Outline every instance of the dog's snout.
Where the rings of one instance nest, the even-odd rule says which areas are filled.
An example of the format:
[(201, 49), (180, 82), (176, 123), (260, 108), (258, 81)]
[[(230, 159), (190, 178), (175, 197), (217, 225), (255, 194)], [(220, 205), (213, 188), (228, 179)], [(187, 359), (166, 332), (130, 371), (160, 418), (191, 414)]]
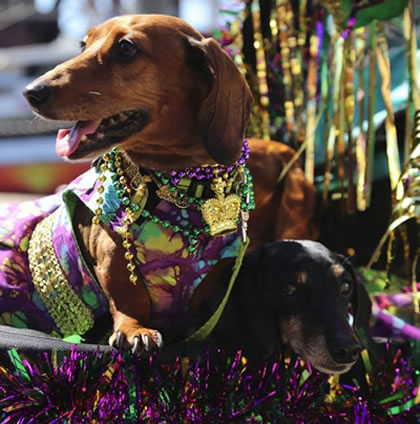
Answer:
[(52, 96), (53, 92), (53, 88), (47, 84), (41, 83), (31, 83), (24, 89), (23, 94), (29, 102), (32, 107), (38, 108), (43, 105), (47, 103)]
[(331, 349), (331, 355), (336, 362), (341, 364), (352, 363), (356, 361), (359, 355), (362, 350), (362, 346), (357, 343), (354, 343), (341, 346), (337, 346)]

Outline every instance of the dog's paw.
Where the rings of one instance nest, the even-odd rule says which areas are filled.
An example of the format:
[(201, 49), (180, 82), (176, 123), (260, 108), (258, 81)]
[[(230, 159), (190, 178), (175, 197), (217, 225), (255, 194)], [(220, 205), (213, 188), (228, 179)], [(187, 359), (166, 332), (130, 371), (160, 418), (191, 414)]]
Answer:
[(131, 350), (132, 353), (138, 355), (144, 352), (150, 352), (163, 348), (163, 340), (159, 331), (145, 328), (139, 328), (134, 331), (126, 332), (119, 330), (114, 332), (109, 339), (109, 344), (114, 347), (121, 350)]

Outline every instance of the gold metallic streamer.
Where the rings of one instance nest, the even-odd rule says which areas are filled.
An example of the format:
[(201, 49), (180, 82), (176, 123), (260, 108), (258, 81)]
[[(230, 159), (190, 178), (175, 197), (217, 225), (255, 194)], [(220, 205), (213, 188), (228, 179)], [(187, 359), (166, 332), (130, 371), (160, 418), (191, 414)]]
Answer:
[(391, 97), (391, 69), (388, 51), (388, 46), (384, 32), (384, 23), (378, 23), (377, 26), (379, 34), (377, 38), (377, 59), (382, 82), (381, 89), (383, 99), (387, 114), (385, 121), (387, 151), (389, 174), (392, 192), (396, 189), (401, 172), (399, 155), (396, 129), (393, 109)]
[(365, 195), (367, 206), (370, 207), (374, 162), (375, 140), (375, 128), (373, 120), (375, 109), (376, 64), (376, 21), (372, 21), (369, 25), (369, 79), (368, 102), (368, 119), (367, 152)]
[(406, 275), (411, 275), (411, 270), (410, 261), (411, 263), (410, 254), (410, 244), (408, 235), (407, 226), (403, 225), (399, 227), (398, 226), (398, 230), (402, 241), (403, 249), (404, 262), (405, 266)]
[(264, 48), (264, 42), (261, 30), (261, 21), (259, 1), (257, 0), (253, 0), (251, 4), (251, 9), (253, 26), (254, 36), (254, 45), (256, 56), (256, 64), (258, 85), (261, 109), (262, 127), (262, 138), (266, 140), (270, 140), (269, 127), (269, 115), (268, 111), (269, 101), (268, 93), (267, 72)]
[[(418, 228), (420, 225), (420, 143), (418, 143), (412, 152), (409, 159), (404, 166), (404, 170), (398, 182), (398, 188), (395, 192), (391, 223), (382, 237), (367, 267), (370, 268), (373, 263), (377, 261), (383, 246), (386, 241), (394, 231), (409, 220), (415, 218)], [(414, 139), (417, 143), (420, 130), (416, 127), (420, 126), (420, 109), (415, 115)], [(411, 278), (415, 278), (413, 274), (414, 270), (411, 273)]]
[(412, 92), (414, 108), (416, 111), (420, 109), (420, 97), (418, 81), (417, 62), (417, 41), (415, 24), (414, 20), (414, 16), (415, 4), (414, 0), (409, 0), (408, 5), (404, 12), (404, 19), (405, 29), (408, 33), (407, 59), (407, 63), (410, 67), (410, 76), (412, 80)]
[(412, 264), (411, 275), (411, 281), (413, 296), (413, 301), (415, 317), (415, 324), (418, 325), (420, 320), (420, 316), (419, 299), (417, 285), (417, 266), (420, 253), (420, 249), (417, 249), (417, 251), (414, 259)]
[(389, 290), (390, 284), (390, 274), (391, 272), (390, 267), (393, 257), (392, 259), (393, 246), (395, 239), (395, 232), (391, 231), (389, 235), (388, 241), (388, 245), (386, 255), (387, 262), (386, 263), (386, 271), (385, 273), (386, 277), (384, 290), (386, 291)]
[[(336, 154), (337, 176), (339, 186), (341, 203), (345, 198), (344, 190), (345, 182), (345, 142), (344, 138), (345, 132), (345, 118), (344, 95), (344, 64), (341, 70), (339, 86), (339, 93), (338, 112), (336, 118), (337, 137), (336, 144)], [(342, 51), (345, 52), (345, 49)]]
[(342, 387), (340, 383), (340, 375), (338, 374), (333, 374), (328, 378), (328, 382), (330, 386), (328, 396), (327, 394), (324, 400), (327, 403), (332, 403), (336, 402), (336, 400), (337, 392), (341, 392), (342, 391)]
[(300, 34), (306, 34), (307, 30), (306, 23), (306, 14), (307, 4), (307, 0), (300, 0), (299, 3), (299, 28)]
[[(327, 130), (331, 124), (331, 115), (328, 107), (329, 99), (331, 92), (330, 84), (329, 79), (329, 66), (328, 62), (325, 57), (321, 64), (321, 100), (322, 104), (320, 108), (325, 109), (324, 117), (326, 130), (324, 132), (324, 150), (328, 155), (328, 142), (329, 134)], [(332, 156), (330, 159), (326, 161), (324, 178), (323, 193), (322, 198), (325, 206), (327, 204), (329, 191), (329, 180), (331, 169), (331, 162)]]
[(366, 209), (365, 187), (366, 165), (366, 143), (364, 135), (361, 129), (358, 135), (356, 142), (356, 150), (357, 172), (357, 186), (356, 193), (357, 211), (365, 211)]
[(413, 217), (409, 214), (405, 214), (394, 220), (387, 229), (382, 237), (366, 267), (368, 271), (372, 266), (379, 258), (383, 246), (389, 237), (391, 233), (396, 230), (399, 226), (403, 224), (407, 221)]
[(358, 77), (357, 102), (359, 106), (359, 133), (356, 142), (357, 179), (357, 188), (356, 192), (357, 208), (360, 211), (365, 211), (366, 209), (365, 185), (366, 179), (366, 140), (364, 132), (365, 104), (365, 82), (364, 73), (365, 69), (364, 64), (366, 43), (365, 38), (366, 28), (361, 28), (356, 30), (356, 56), (358, 59)]
[(270, 13), (270, 19), (269, 24), (271, 32), (271, 41), (273, 45), (276, 45), (280, 34), (279, 27), (277, 20), (277, 13), (275, 9), (272, 9)]
[(334, 156), (335, 144), (338, 131), (338, 121), (340, 97), (340, 83), (343, 65), (343, 50), (344, 40), (336, 31), (334, 25), (331, 32), (331, 43), (334, 47), (331, 70), (333, 85), (332, 93), (333, 103), (333, 116), (328, 135), (328, 140), (326, 154), (326, 162), (324, 180), (324, 192), (328, 193), (330, 181), (332, 161)]
[(406, 109), (405, 144), (405, 159), (406, 161), (414, 147), (412, 143), (411, 131), (412, 125), (412, 114), (413, 108), (417, 111), (420, 107), (420, 99), (417, 72), (417, 41), (414, 20), (414, 0), (408, 0), (408, 6), (404, 11), (404, 15), (403, 19), (404, 23), (403, 31), (406, 44), (406, 64), (409, 77), (409, 92)]
[(348, 182), (347, 201), (347, 210), (350, 214), (355, 212), (356, 207), (353, 165), (354, 167), (353, 142), (353, 138), (352, 134), (354, 117), (355, 102), (354, 93), (354, 76), (356, 57), (354, 43), (354, 36), (351, 32), (345, 42), (345, 49), (344, 82), (344, 104), (346, 125), (347, 141), (347, 159), (348, 167), (347, 178)]
[(319, 42), (317, 34), (312, 34), (310, 38), (310, 56), (308, 68), (307, 86), (308, 96), (307, 100), (306, 125), (305, 137), (307, 144), (305, 159), (305, 176), (310, 183), (314, 183), (315, 136), (316, 106), (317, 108), (316, 96), (318, 76), (318, 56)]
[(286, 125), (289, 135), (291, 143), (295, 144), (296, 140), (295, 127), (295, 109), (292, 94), (293, 89), (291, 67), (290, 53), (291, 49), (296, 43), (291, 42), (291, 47), (289, 47), (289, 39), (292, 35), (293, 15), (290, 3), (286, 0), (276, 0), (277, 12), (277, 18), (279, 30), (279, 36), (280, 54), (283, 72), (284, 97), (285, 97), (284, 105)]
[(243, 59), (243, 46), (242, 25), (245, 18), (245, 10), (239, 13), (237, 18), (232, 21), (230, 28), (230, 32), (233, 37), (232, 47), (233, 49), (233, 60), (243, 75), (246, 76), (247, 72)]
[(304, 94), (304, 81), (302, 67), (302, 54), (301, 50), (302, 48), (298, 41), (299, 36), (292, 36), (288, 38), (288, 45), (291, 53), (290, 54), (291, 71), (293, 82), (293, 91), (296, 122), (296, 128), (295, 132), (298, 143), (302, 143), (304, 141), (303, 118)]
[(343, 10), (343, 1), (341, 0), (321, 0), (320, 2), (328, 11), (332, 16), (334, 21), (334, 23), (340, 33), (343, 32), (345, 23), (345, 14)]
[(306, 23), (308, 19), (306, 14), (307, 4), (307, 0), (303, 0), (299, 2), (298, 21), (299, 27), (296, 37), (289, 37), (289, 46), (295, 53), (291, 59), (294, 92), (295, 98), (296, 124), (296, 131), (298, 140), (298, 144), (304, 142), (306, 138), (304, 120), (304, 107), (305, 95), (304, 93), (305, 83), (303, 75), (304, 64), (303, 66), (304, 58), (303, 60), (308, 32), (311, 29), (307, 28)]
[(361, 353), (362, 360), (365, 367), (366, 373), (366, 379), (367, 383), (371, 386), (373, 381), (373, 369), (372, 364), (370, 360), (369, 353), (367, 349), (364, 349)]
[[(298, 160), (305, 150), (306, 148), (306, 141), (303, 141), (303, 142), (293, 156), (283, 168), (278, 178), (277, 179), (277, 184), (281, 184), (280, 183), (292, 167), (294, 163)], [(322, 115), (324, 112), (325, 106), (323, 106), (319, 112), (315, 122), (314, 129), (316, 129), (321, 119)]]

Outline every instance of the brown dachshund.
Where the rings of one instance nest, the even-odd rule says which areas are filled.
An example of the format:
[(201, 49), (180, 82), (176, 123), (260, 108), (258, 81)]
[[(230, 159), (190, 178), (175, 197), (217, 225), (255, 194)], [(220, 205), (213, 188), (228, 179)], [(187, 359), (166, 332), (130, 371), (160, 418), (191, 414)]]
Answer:
[[(165, 174), (176, 173), (182, 169), (217, 165), (226, 167), (233, 166), (240, 156), (252, 102), (252, 96), (245, 80), (228, 56), (213, 39), (207, 39), (180, 19), (161, 15), (134, 15), (114, 18), (90, 30), (81, 44), (82, 52), (76, 57), (56, 67), (26, 87), (24, 94), (34, 111), (45, 119), (77, 121), (72, 129), (59, 131), (56, 146), (57, 154), (69, 160), (95, 159), (117, 146), (129, 163), (133, 164), (146, 174), (156, 169)], [(141, 279), (134, 284), (136, 278), (127, 266), (128, 240), (99, 221), (91, 223), (96, 213), (77, 201), (72, 214), (74, 232), (81, 254), (107, 297), (114, 327), (109, 343), (138, 352), (162, 346), (161, 333), (150, 326), (153, 296)], [(254, 174), (256, 200), (265, 206), (254, 212), (256, 220), (251, 219), (249, 231), (256, 241), (255, 245), (282, 235), (308, 237), (313, 236), (312, 217), (314, 190), (304, 180), (301, 168), (294, 166), (282, 186), (277, 184), (277, 178), (291, 150), (278, 143), (250, 141), (251, 155), (255, 152), (255, 161), (251, 160), (249, 165)], [(234, 257), (226, 256), (218, 260), (195, 289), (188, 303), (191, 310), (197, 312), (221, 274), (234, 263)], [(155, 207), (161, 201), (151, 179), (146, 179), (149, 195), (146, 206)], [(280, 197), (286, 186), (292, 189), (284, 200), (288, 207), (279, 212)], [(156, 216), (156, 222), (169, 225), (167, 221)], [(143, 214), (136, 222), (140, 225), (145, 222)], [(171, 340), (171, 333), (164, 334), (166, 340)], [(103, 169), (104, 163), (99, 161), (97, 167)], [(298, 217), (307, 216), (301, 223)], [(265, 162), (268, 153), (270, 162)]]

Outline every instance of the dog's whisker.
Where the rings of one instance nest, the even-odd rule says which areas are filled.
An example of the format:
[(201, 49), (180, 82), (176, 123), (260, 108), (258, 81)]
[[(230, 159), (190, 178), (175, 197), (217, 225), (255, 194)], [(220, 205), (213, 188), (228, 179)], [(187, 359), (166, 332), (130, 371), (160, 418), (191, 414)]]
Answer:
[(102, 93), (98, 91), (89, 91), (88, 94), (94, 95), (98, 95), (98, 96), (102, 95)]
[(35, 121), (40, 120), (42, 119), (39, 116), (35, 115), (34, 115), (32, 119), (31, 119), (29, 123), (29, 127), (32, 127), (34, 125)]

